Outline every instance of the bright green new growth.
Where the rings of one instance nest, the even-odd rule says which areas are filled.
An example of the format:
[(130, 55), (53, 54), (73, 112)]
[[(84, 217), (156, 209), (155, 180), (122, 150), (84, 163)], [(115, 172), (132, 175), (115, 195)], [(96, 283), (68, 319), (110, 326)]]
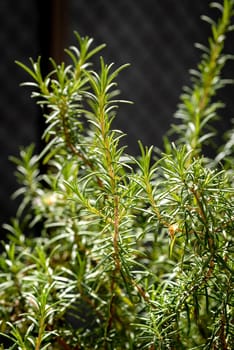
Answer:
[(118, 94), (116, 77), (128, 65), (115, 69), (101, 58), (99, 72), (93, 69), (90, 59), (104, 47), (91, 48), (92, 40), (75, 34), (79, 45), (66, 51), (71, 60), (71, 65), (52, 63), (53, 70), (43, 79), (40, 69), (40, 59), (31, 62), (31, 69), (18, 62), (34, 81), (27, 84), (35, 90), (32, 94), (43, 109), (47, 127), (43, 136), (46, 145), (39, 156), (34, 155), (32, 146), (21, 150), (19, 159), (13, 159), (17, 166), (17, 176), (21, 186), (15, 195), (23, 196), (17, 214), (11, 225), (4, 225), (9, 233), (0, 262), (0, 332), (10, 345), (3, 345), (1, 349), (41, 350), (45, 349), (86, 350), (103, 349), (107, 350), (140, 349), (156, 350), (165, 349), (222, 349), (231, 350), (234, 338), (233, 319), (233, 162), (233, 133), (229, 132), (229, 138), (214, 160), (203, 157), (202, 146), (210, 136), (209, 128), (221, 104), (214, 99), (217, 90), (229, 82), (221, 78), (221, 70), (230, 56), (223, 54), (225, 34), (231, 30), (234, 1), (224, 0), (223, 4), (213, 3), (222, 13), (217, 23), (212, 22), (212, 35), (197, 71), (193, 71), (192, 86), (182, 95), (179, 110), (176, 115), (182, 123), (172, 127), (178, 137), (174, 143), (166, 142), (165, 151), (159, 156), (153, 147), (147, 148), (140, 143), (141, 156), (136, 159), (126, 154), (119, 141), (123, 136), (121, 131), (112, 129), (112, 122), (119, 104)]

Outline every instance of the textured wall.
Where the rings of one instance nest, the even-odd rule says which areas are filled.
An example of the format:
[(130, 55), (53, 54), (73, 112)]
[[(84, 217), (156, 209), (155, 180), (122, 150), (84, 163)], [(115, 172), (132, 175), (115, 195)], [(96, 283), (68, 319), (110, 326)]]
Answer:
[(23, 0), (19, 1), (7, 0), (2, 0), (0, 6), (0, 21), (1, 25), (0, 36), (0, 45), (1, 49), (0, 62), (0, 148), (1, 152), (0, 159), (0, 170), (1, 174), (0, 189), (0, 218), (1, 222), (10, 216), (15, 211), (15, 204), (9, 198), (16, 186), (16, 182), (13, 174), (14, 168), (8, 159), (10, 155), (17, 155), (19, 145), (26, 145), (38, 139), (38, 111), (36, 106), (30, 101), (28, 89), (18, 87), (20, 83), (25, 80), (26, 75), (14, 62), (16, 59), (24, 62), (28, 62), (28, 57), (38, 55), (39, 51), (39, 35), (38, 31), (39, 25), (39, 15), (35, 1), (31, 1)]

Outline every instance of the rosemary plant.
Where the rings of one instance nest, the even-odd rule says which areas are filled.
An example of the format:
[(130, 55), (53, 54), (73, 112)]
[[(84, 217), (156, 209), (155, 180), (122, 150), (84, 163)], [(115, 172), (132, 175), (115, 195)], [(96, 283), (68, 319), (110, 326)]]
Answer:
[(57, 64), (51, 59), (52, 71), (43, 78), (40, 67), (40, 58), (29, 67), (17, 62), (30, 76), (31, 81), (24, 84), (33, 87), (32, 96), (42, 108), (46, 126), (43, 136), (45, 146), (39, 155), (35, 155), (33, 145), (21, 150), (19, 158), (14, 158), (20, 189), (14, 194), (22, 199), (15, 218), (4, 227), (8, 232), (8, 241), (3, 243), (3, 252), (0, 258), (0, 313), (1, 349), (68, 350), (178, 349), (231, 350), (234, 340), (233, 295), (233, 132), (229, 132), (227, 141), (214, 159), (207, 159), (203, 150), (204, 143), (212, 136), (210, 129), (222, 103), (215, 98), (217, 90), (230, 82), (221, 76), (223, 66), (230, 56), (223, 53), (226, 34), (232, 30), (234, 0), (224, 0), (222, 4), (217, 2), (210, 4), (221, 12), (217, 22), (207, 18), (212, 30), (207, 47), (199, 46), (203, 51), (202, 59), (196, 71), (191, 71), (192, 77), (191, 86), (183, 92), (176, 118), (181, 122), (171, 127), (176, 136), (175, 142), (166, 141), (164, 150), (160, 154), (151, 147), (145, 147), (139, 142), (140, 156), (135, 158), (126, 153), (121, 141), (124, 133), (111, 127), (119, 104), (126, 101), (118, 99), (117, 76), (127, 65), (117, 68), (100, 58), (100, 66), (96, 71), (91, 64), (93, 58), (104, 46), (92, 47), (92, 39), (75, 34), (78, 46), (66, 50), (71, 64)]

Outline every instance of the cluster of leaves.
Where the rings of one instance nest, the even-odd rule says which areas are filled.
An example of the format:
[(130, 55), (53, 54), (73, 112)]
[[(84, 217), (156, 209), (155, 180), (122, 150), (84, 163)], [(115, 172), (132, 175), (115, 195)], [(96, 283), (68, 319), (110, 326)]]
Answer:
[(153, 147), (148, 148), (139, 143), (141, 156), (134, 158), (129, 156), (120, 142), (123, 136), (121, 131), (112, 129), (112, 122), (119, 104), (124, 101), (117, 99), (116, 77), (128, 65), (115, 69), (101, 58), (99, 73), (93, 69), (90, 60), (103, 46), (91, 49), (91, 38), (82, 38), (76, 33), (79, 48), (73, 47), (66, 51), (71, 60), (70, 65), (52, 63), (54, 69), (43, 79), (40, 68), (40, 59), (31, 62), (32, 68), (18, 62), (34, 81), (27, 84), (35, 90), (32, 95), (43, 108), (47, 127), (43, 136), (45, 147), (39, 155), (35, 155), (33, 146), (21, 150), (19, 158), (13, 159), (17, 166), (17, 176), (21, 186), (15, 195), (23, 196), (16, 218), (4, 227), (8, 230), (8, 241), (3, 244), (4, 250), (0, 258), (0, 331), (6, 342), (1, 348), (28, 350), (61, 349), (76, 350), (111, 349), (115, 350), (130, 349), (231, 349), (234, 338), (233, 315), (232, 311), (233, 301), (233, 187), (233, 133), (214, 161), (203, 158), (202, 145), (211, 136), (207, 129), (221, 104), (214, 100), (215, 92), (227, 82), (220, 77), (222, 68), (229, 56), (223, 54), (225, 34), (231, 29), (234, 1), (224, 0), (223, 5), (214, 2), (213, 6), (222, 11), (218, 23), (212, 22), (212, 34), (200, 65), (190, 88), (183, 94), (177, 116), (183, 121), (173, 129), (179, 134), (175, 143), (166, 143), (165, 152), (159, 156)]

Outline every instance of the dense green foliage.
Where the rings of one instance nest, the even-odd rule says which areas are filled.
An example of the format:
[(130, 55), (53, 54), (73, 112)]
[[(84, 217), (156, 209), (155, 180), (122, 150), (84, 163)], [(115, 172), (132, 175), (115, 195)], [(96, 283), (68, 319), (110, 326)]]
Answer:
[(160, 153), (152, 147), (145, 147), (140, 143), (140, 156), (135, 158), (126, 153), (122, 142), (123, 132), (111, 128), (119, 104), (118, 93), (116, 77), (128, 65), (115, 69), (101, 58), (98, 71), (94, 70), (89, 60), (104, 47), (91, 48), (92, 39), (75, 34), (79, 45), (66, 50), (72, 64), (57, 64), (52, 60), (52, 72), (42, 78), (39, 59), (35, 62), (31, 59), (31, 68), (17, 62), (31, 76), (32, 95), (42, 107), (47, 127), (43, 136), (45, 147), (39, 155), (34, 155), (34, 146), (21, 150), (19, 158), (13, 160), (17, 166), (17, 177), (21, 188), (14, 194), (22, 198), (16, 217), (11, 224), (4, 225), (8, 232), (8, 241), (3, 243), (4, 250), (0, 258), (0, 329), (3, 341), (9, 341), (9, 345), (2, 345), (1, 349), (39, 350), (50, 349), (78, 350), (111, 349), (115, 350), (132, 349), (149, 350), (172, 349), (231, 349), (234, 341), (233, 296), (233, 144), (233, 132), (229, 132), (225, 144), (214, 159), (209, 159), (204, 155), (203, 146), (213, 134), (209, 131), (222, 103), (215, 98), (217, 90), (230, 82), (221, 77), (222, 68), (230, 56), (223, 53), (225, 37), (230, 30), (234, 7), (234, 0), (224, 0), (223, 4), (215, 3), (211, 4), (221, 13), (217, 23), (211, 20), (212, 33), (207, 47), (199, 47), (203, 50), (201, 62), (192, 74), (191, 86), (184, 91), (176, 117), (180, 120), (170, 129), (176, 136), (175, 142), (165, 141), (165, 150)]

